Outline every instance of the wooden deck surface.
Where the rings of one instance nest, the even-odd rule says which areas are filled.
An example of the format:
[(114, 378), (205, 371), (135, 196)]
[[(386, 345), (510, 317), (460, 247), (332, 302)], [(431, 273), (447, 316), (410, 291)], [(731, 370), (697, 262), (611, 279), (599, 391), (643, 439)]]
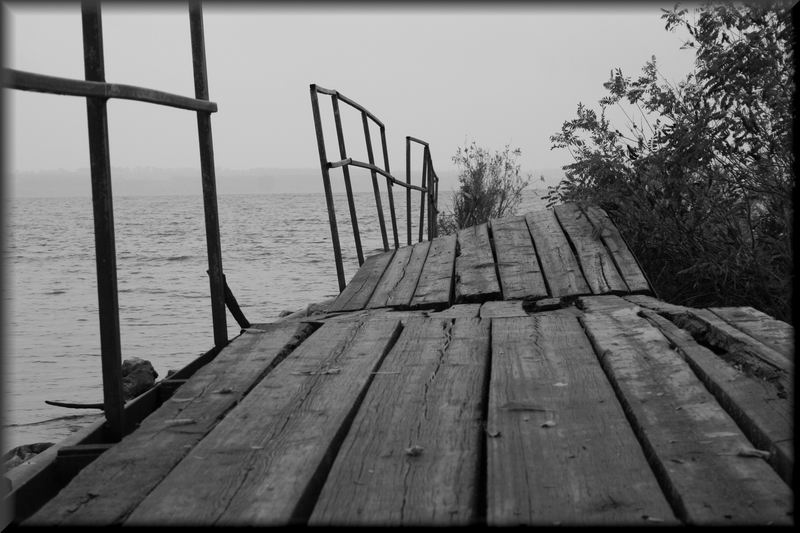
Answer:
[(196, 373), (134, 431), (81, 470), (71, 482), (23, 525), (281, 525), (644, 524), (793, 524), (793, 335), (790, 327), (750, 308), (695, 309), (671, 305), (654, 298), (634, 259), (603, 212), (568, 206), (502, 220), (369, 258), (331, 307), (316, 315), (248, 328)]

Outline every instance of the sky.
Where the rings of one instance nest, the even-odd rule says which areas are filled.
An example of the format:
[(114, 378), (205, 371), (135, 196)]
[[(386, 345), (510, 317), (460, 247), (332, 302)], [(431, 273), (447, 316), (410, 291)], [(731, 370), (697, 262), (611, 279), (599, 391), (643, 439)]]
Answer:
[[(654, 54), (662, 74), (671, 81), (681, 80), (693, 67), (692, 52), (679, 49), (686, 36), (665, 30), (660, 8), (671, 8), (674, 2), (586, 3), (350, 3), (299, 4), (208, 2), (203, 5), (210, 99), (220, 108), (212, 117), (216, 169), (287, 168), (320, 168), (308, 87), (312, 82), (338, 91), (366, 107), (386, 124), (392, 172), (403, 177), (406, 134), (429, 141), (435, 169), (441, 174), (454, 169), (451, 159), (458, 147), (473, 141), (493, 151), (508, 145), (521, 148), (522, 171), (560, 167), (572, 161), (565, 150), (551, 150), (550, 138), (565, 120), (574, 118), (579, 101), (597, 108), (612, 67), (634, 77)], [(106, 80), (194, 96), (188, 16), (185, 3), (108, 3), (103, 5)], [(5, 119), (3, 123), (7, 172), (86, 168), (89, 164), (85, 103), (82, 98), (4, 90)], [(80, 3), (3, 2), (4, 64), (10, 68), (83, 80)], [(110, 159), (113, 167), (199, 168), (195, 113), (120, 99), (109, 101)], [(357, 125), (349, 145), (354, 156), (361, 156), (360, 122), (345, 115), (345, 127)], [(327, 138), (329, 155), (336, 152), (335, 138)], [(330, 102), (322, 100), (323, 111), (329, 115)]]

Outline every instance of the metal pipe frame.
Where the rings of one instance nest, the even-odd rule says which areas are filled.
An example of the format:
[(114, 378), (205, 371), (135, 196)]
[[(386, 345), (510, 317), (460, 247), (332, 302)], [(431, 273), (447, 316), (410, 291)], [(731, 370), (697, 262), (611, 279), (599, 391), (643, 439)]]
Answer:
[[(428, 204), (428, 239), (435, 237), (438, 193), (438, 179), (432, 166), (428, 143), (410, 136), (406, 137), (406, 183), (392, 176), (390, 169), (384, 124), (366, 108), (335, 90), (311, 84), (310, 91), (312, 110), (330, 226), (340, 293), (346, 285), (344, 279), (342, 253), (338, 233), (330, 174), (332, 168), (342, 168), (359, 265), (363, 264), (364, 260), (349, 170), (351, 166), (370, 170), (384, 251), (390, 250), (382, 202), (377, 178), (377, 174), (385, 176), (395, 248), (399, 248), (397, 221), (392, 188), (396, 184), (406, 189), (407, 242), (412, 245), (411, 202), (411, 190), (417, 190), (421, 194), (419, 240), (423, 240), (425, 205)], [(369, 162), (359, 161), (347, 156), (339, 102), (343, 102), (360, 112)], [(327, 156), (319, 100), (319, 94), (331, 97), (337, 139), (341, 160), (329, 161)], [(421, 144), (424, 148), (421, 187), (411, 184), (410, 142)], [(379, 126), (384, 169), (376, 165), (369, 120)]]
[(220, 348), (227, 344), (226, 305), (240, 324), (249, 324), (225, 282), (222, 265), (210, 114), (217, 111), (217, 104), (209, 101), (202, 10), (200, 0), (189, 1), (189, 11), (195, 90), (195, 99), (137, 86), (109, 83), (105, 79), (101, 8), (99, 0), (84, 0), (81, 4), (85, 80), (70, 79), (11, 69), (3, 69), (3, 84), (6, 88), (86, 98), (90, 157), (98, 293), (103, 389), (103, 402), (108, 438), (117, 442), (125, 434), (124, 395), (122, 390), (120, 328), (113, 208), (110, 165), (107, 102), (112, 98), (132, 100), (195, 111), (197, 115), (207, 241), (211, 300), (215, 347)]

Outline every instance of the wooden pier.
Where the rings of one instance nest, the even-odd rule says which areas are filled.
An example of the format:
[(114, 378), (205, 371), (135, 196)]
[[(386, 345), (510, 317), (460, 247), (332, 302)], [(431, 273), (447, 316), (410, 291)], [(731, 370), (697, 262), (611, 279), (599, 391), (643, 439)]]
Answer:
[[(631, 253), (602, 209), (565, 205), (499, 220), (368, 258), (336, 300), (323, 312), (247, 328), (183, 383), (121, 442), (106, 447), (57, 494), (23, 521), (22, 525), (90, 525), (469, 524), (511, 525), (518, 524), (793, 524), (793, 328), (750, 308), (694, 309), (667, 304), (655, 297)], [(60, 454), (81, 453), (81, 443)]]

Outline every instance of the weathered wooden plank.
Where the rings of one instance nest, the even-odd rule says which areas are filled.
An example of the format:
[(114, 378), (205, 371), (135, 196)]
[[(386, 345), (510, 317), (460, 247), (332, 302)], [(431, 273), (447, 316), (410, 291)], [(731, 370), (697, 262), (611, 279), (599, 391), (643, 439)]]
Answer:
[(523, 304), (522, 300), (518, 300), (514, 301), (492, 301), (483, 303), (480, 308), (480, 318), (521, 317), (528, 316), (528, 314), (523, 308)]
[(628, 292), (628, 287), (618, 271), (610, 254), (594, 230), (594, 228), (584, 213), (574, 204), (563, 204), (555, 207), (554, 210), (557, 218), (575, 248), (582, 272), (593, 293), (598, 294), (613, 292), (623, 293)]
[(131, 515), (125, 525), (167, 524), (266, 525), (302, 523), (307, 517), (319, 484), (346, 431), (353, 413), (381, 360), (396, 338), (400, 327), (398, 321), (377, 320), (361, 323), (325, 324), (260, 382), (248, 395), (170, 474)]
[(637, 305), (651, 309), (659, 313), (673, 314), (686, 312), (691, 308), (673, 304), (671, 304), (651, 296), (638, 294), (636, 295), (627, 295), (621, 296), (626, 300)]
[(489, 350), (489, 321), (459, 318), (452, 320), (433, 320), (409, 321), (375, 378), (334, 463), (310, 520), (310, 524), (440, 525), (472, 523), (477, 519), (480, 471), (480, 453), (483, 431), (481, 420)]
[(733, 367), (711, 351), (695, 342), (689, 333), (679, 328), (653, 311), (647, 310), (642, 313), (674, 344), (701, 380), (721, 405), (736, 422), (755, 448), (769, 452), (768, 461), (786, 483), (791, 486), (794, 462), (792, 401), (788, 398), (780, 397), (778, 389), (769, 382), (746, 374)]
[(455, 262), (455, 303), (480, 302), (501, 297), (501, 292), (496, 273), (495, 263), (488, 231), (488, 224), (485, 223), (462, 229), (457, 233), (459, 250)]
[(428, 307), (452, 304), (451, 299), (457, 240), (456, 235), (448, 235), (442, 237), (438, 237), (431, 241), (430, 248), (411, 302), (411, 307)]
[(557, 297), (582, 294), (591, 294), (591, 290), (582, 273), (580, 267), (564, 234), (552, 210), (541, 210), (525, 214), (526, 222), (534, 242), (546, 281), (552, 297)]
[(395, 307), (405, 307), (409, 305), (420, 276), (430, 245), (430, 241), (424, 241), (411, 246), (397, 249), (393, 258), (379, 282), (367, 306), (369, 308), (373, 308), (390, 306)]
[(443, 310), (435, 312), (429, 312), (428, 316), (432, 318), (478, 318), (480, 313), (481, 304), (457, 304)]
[(727, 323), (709, 310), (703, 309), (690, 309), (688, 312), (671, 316), (670, 319), (680, 327), (689, 330), (694, 336), (700, 336), (710, 344), (744, 360), (759, 361), (778, 369), (788, 375), (793, 372), (793, 362), (783, 355)]
[(208, 364), (199, 370), (165, 403), (142, 422), (139, 428), (82, 470), (59, 494), (45, 505), (26, 522), (31, 525), (82, 524), (106, 525), (119, 522), (131, 512), (147, 495), (192, 449), (216, 424), (221, 416), (240, 401), (250, 388), (278, 361), (314, 327), (307, 324), (291, 323), (277, 323), (263, 333), (253, 329), (232, 341)]
[[(726, 351), (733, 357), (739, 359), (742, 364), (757, 366), (762, 363), (790, 374), (793, 369), (793, 351), (788, 355), (788, 344), (792, 344), (790, 331), (792, 327), (777, 321), (764, 321), (763, 324), (770, 324), (761, 329), (753, 323), (742, 321), (743, 327), (734, 327), (731, 321), (725, 320), (711, 309), (698, 309), (670, 304), (645, 295), (628, 295), (625, 299), (666, 316), (675, 323), (716, 348)], [(753, 332), (772, 339), (780, 350), (745, 332), (748, 325)], [(742, 317), (737, 311), (719, 311), (735, 322)], [(712, 308), (718, 310), (727, 308)], [(773, 337), (772, 331), (776, 332)]]
[(495, 250), (497, 258), (497, 265), (503, 298), (507, 300), (523, 298), (535, 299), (548, 297), (548, 293), (542, 272), (538, 262), (532, 239), (524, 216), (518, 216), (496, 219), (490, 221)]
[(794, 361), (794, 330), (792, 326), (782, 321), (777, 320), (766, 314), (751, 307), (713, 307), (708, 309), (741, 331), (780, 353), (790, 361)]
[(650, 286), (641, 268), (622, 237), (618, 229), (609, 217), (605, 211), (596, 206), (591, 205), (586, 207), (584, 211), (599, 234), (614, 260), (618, 269), (630, 291), (635, 292), (650, 292)]
[(544, 311), (536, 316), (521, 318), (499, 318), (492, 321), (492, 362), (487, 429), (488, 468), (487, 475), (487, 521), (490, 525), (647, 524), (656, 522), (677, 523), (618, 401), (577, 319)]
[(330, 306), (328, 312), (356, 310), (365, 308), (387, 266), (395, 254), (395, 249), (368, 257), (359, 269), (353, 278)]
[(730, 417), (718, 403), (658, 329), (637, 314), (638, 309), (621, 298), (607, 297), (585, 312), (582, 320), (587, 333), (644, 449), (649, 461), (678, 517), (692, 524), (791, 524), (793, 498), (791, 490), (762, 458), (743, 455), (753, 447)]

